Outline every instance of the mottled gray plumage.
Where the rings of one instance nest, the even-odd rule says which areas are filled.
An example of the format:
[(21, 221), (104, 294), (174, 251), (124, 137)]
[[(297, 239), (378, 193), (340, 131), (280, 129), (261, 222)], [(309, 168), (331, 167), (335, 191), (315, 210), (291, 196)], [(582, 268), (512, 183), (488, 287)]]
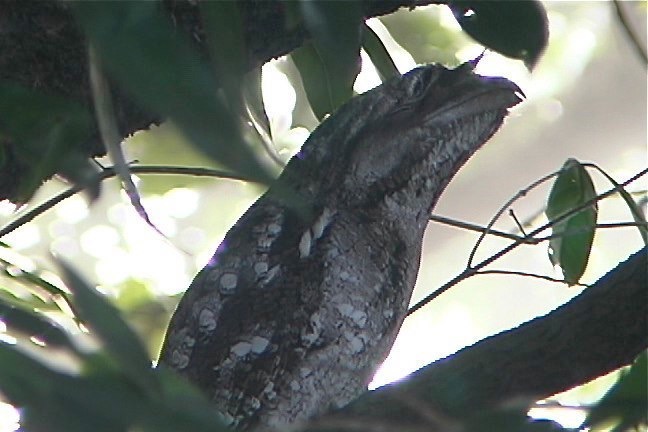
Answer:
[(318, 127), (286, 168), (279, 181), (245, 213), (227, 235), (207, 266), (197, 275), (172, 317), (159, 362), (175, 370), (202, 389), (232, 426), (246, 430), (264, 430), (304, 420), (332, 408), (343, 406), (365, 391), (372, 376), (389, 351), (404, 318), (417, 275), (423, 234), (431, 211), (443, 189), (465, 161), (499, 128), (510, 107), (520, 102), (517, 86), (502, 78), (484, 78), (473, 73), (470, 63), (451, 71), (437, 64), (421, 67), (351, 100)]

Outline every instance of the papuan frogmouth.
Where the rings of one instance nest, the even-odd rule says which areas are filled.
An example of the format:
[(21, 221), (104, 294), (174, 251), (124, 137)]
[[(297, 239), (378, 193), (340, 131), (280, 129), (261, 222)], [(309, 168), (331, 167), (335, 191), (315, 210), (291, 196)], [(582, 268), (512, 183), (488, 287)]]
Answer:
[(264, 430), (287, 425), (347, 404), (366, 390), (369, 381), (389, 351), (406, 314), (419, 267), (422, 239), (430, 213), (446, 185), (462, 166), (500, 127), (510, 108), (521, 101), (519, 87), (504, 78), (488, 78), (474, 74), (472, 62), (451, 70), (435, 64), (419, 67), (349, 101), (327, 119), (310, 136), (298, 154), (292, 158), (277, 181), (232, 227), (205, 268), (196, 276), (173, 315), (161, 352), (160, 364), (173, 369), (203, 390), (230, 425), (241, 430)]

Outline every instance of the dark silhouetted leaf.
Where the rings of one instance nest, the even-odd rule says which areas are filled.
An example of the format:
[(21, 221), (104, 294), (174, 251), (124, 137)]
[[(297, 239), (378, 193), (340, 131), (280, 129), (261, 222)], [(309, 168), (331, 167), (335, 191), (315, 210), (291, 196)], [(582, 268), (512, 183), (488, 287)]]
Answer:
[(80, 153), (72, 153), (58, 165), (58, 174), (65, 179), (74, 185), (83, 188), (86, 195), (91, 202), (99, 197), (101, 190), (101, 181), (100, 168), (95, 161), (84, 156)]
[(248, 119), (255, 125), (253, 130), (265, 144), (269, 144), (269, 123), (265, 113), (261, 91), (261, 70), (260, 66), (248, 72), (247, 67), (245, 40), (243, 32), (243, 23), (239, 6), (237, 2), (208, 2), (199, 2), (207, 36), (207, 44), (209, 48), (213, 65), (222, 83), (227, 99), (228, 106), (238, 119), (245, 120), (239, 123), (244, 131), (249, 130)]
[(291, 54), (292, 58), (299, 69), (311, 106), (319, 119), (332, 112), (349, 99), (353, 93), (353, 84), (359, 71), (359, 61), (362, 15), (361, 2), (308, 1), (299, 3), (301, 16), (306, 27), (314, 39)]
[(308, 42), (291, 53), (291, 57), (298, 69), (311, 107), (317, 118), (321, 120), (328, 114), (334, 111), (335, 105), (331, 96), (331, 79), (320, 57), (312, 43)]
[(38, 359), (24, 353), (18, 347), (0, 341), (0, 363), (2, 370), (0, 377), (0, 389), (9, 402), (21, 409), (21, 430), (33, 432), (125, 432), (142, 422), (141, 417), (144, 413), (154, 416), (154, 410), (147, 409), (150, 404), (129, 380), (109, 362), (100, 359), (102, 355), (85, 356), (84, 361), (96, 364), (90, 374), (76, 375), (52, 369), (42, 363)]
[(486, 47), (509, 57), (523, 60), (528, 68), (532, 69), (539, 59), (546, 46), (548, 39), (548, 23), (545, 9), (539, 1), (533, 0), (519, 0), (515, 1), (505, 0), (456, 0), (447, 3), (464, 31), (478, 42)]
[(368, 26), (364, 23), (363, 28), (363, 32), (362, 45), (365, 50), (371, 59), (379, 74), (382, 81), (384, 81), (394, 76), (398, 76), (400, 74), (394, 62), (389, 53), (377, 34)]
[(53, 397), (53, 389), (62, 383), (57, 379), (58, 374), (28, 355), (20, 351), (17, 346), (0, 341), (0, 365), (2, 365), (2, 373), (0, 373), (0, 389), (3, 395), (14, 405), (23, 406), (36, 403), (41, 405)]
[[(210, 50), (211, 60), (228, 95), (228, 100), (231, 103), (240, 101), (240, 92), (241, 80), (246, 68), (245, 47), (245, 41), (242, 29), (243, 24), (237, 2), (224, 1), (208, 1), (199, 3), (201, 13), (205, 26), (205, 31), (207, 35), (207, 43)], [(236, 97), (235, 101), (229, 100), (232, 97)], [(237, 111), (241, 116), (245, 113)]]
[[(104, 360), (93, 362), (103, 366), (95, 366), (91, 374), (71, 375), (57, 373), (53, 378), (55, 385), (49, 400), (37, 401), (28, 404), (21, 410), (21, 422), (28, 431), (78, 432), (91, 431), (112, 432), (136, 430), (142, 412), (148, 404), (142, 393), (138, 391), (137, 387), (110, 363)], [(103, 355), (93, 355), (98, 360)]]
[(152, 407), (151, 412), (143, 417), (142, 428), (147, 431), (156, 432), (192, 431), (199, 432), (227, 432), (232, 430), (223, 425), (222, 419), (211, 402), (206, 399), (201, 392), (173, 372), (164, 368), (159, 368), (155, 371), (162, 386), (163, 398)]
[(106, 349), (127, 375), (143, 389), (149, 392), (157, 391), (157, 383), (154, 378), (151, 367), (151, 362), (145, 347), (134, 332), (121, 317), (119, 311), (74, 271), (69, 265), (59, 260), (59, 264), (62, 270), (64, 279), (67, 285), (74, 294), (73, 301), (76, 306), (78, 317), (90, 327), (103, 343)]
[[(28, 201), (40, 184), (63, 167), (65, 172), (83, 171), (87, 159), (80, 150), (85, 142), (92, 136), (93, 118), (86, 108), (79, 104), (61, 97), (46, 94), (3, 80), (0, 84), (0, 136), (9, 137), (13, 143), (16, 156), (30, 171), (21, 175), (18, 191), (13, 202), (22, 203)], [(84, 187), (93, 186), (80, 177), (70, 176), (71, 180)], [(95, 195), (98, 193), (94, 184)]]
[(67, 293), (60, 288), (52, 284), (41, 277), (37, 273), (28, 271), (22, 268), (17, 267), (16, 265), (4, 259), (0, 258), (0, 267), (4, 273), (8, 277), (42, 289), (53, 296), (59, 296), (67, 301)]
[(631, 431), (634, 426), (648, 423), (648, 386), (648, 353), (644, 351), (635, 361), (629, 370), (623, 372), (616, 384), (610, 388), (602, 399), (590, 412), (587, 418), (581, 427), (593, 428), (604, 425), (609, 426), (608, 421), (616, 425), (611, 429), (606, 429), (615, 432)]
[(168, 118), (175, 123), (197, 148), (222, 165), (253, 180), (267, 183), (271, 181), (271, 177), (263, 166), (257, 161), (251, 148), (243, 141), (236, 119), (218, 97), (221, 84), (214, 76), (210, 67), (203, 61), (188, 39), (184, 38), (161, 11), (157, 2), (77, 2), (69, 4), (92, 42), (102, 63), (113, 78), (143, 106)]
[(59, 347), (68, 349), (73, 352), (79, 353), (77, 347), (62, 328), (54, 322), (34, 312), (10, 305), (0, 299), (0, 321), (4, 322), (9, 328), (28, 336), (33, 336), (40, 340), (50, 347)]
[[(555, 223), (552, 228), (554, 237), (550, 242), (550, 258), (553, 264), (561, 267), (566, 282), (571, 285), (577, 283), (584, 272), (587, 265), (595, 231), (598, 211), (597, 205), (593, 204)], [(553, 186), (549, 196), (546, 212), (547, 217), (551, 223), (574, 209), (595, 198), (596, 194), (591, 178), (583, 166), (576, 159), (568, 159), (564, 165)]]

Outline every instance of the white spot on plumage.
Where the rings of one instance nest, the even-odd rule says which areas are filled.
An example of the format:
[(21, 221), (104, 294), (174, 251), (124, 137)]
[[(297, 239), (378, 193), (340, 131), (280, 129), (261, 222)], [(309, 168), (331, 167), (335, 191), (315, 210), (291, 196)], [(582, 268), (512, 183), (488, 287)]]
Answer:
[(183, 348), (190, 349), (195, 345), (195, 338), (194, 338), (190, 336), (186, 336), (183, 340), (182, 345)]
[(279, 224), (275, 223), (270, 223), (267, 228), (269, 234), (274, 235), (276, 235), (280, 233), (281, 231), (281, 227)]
[(256, 354), (259, 354), (265, 351), (269, 344), (269, 340), (265, 338), (258, 336), (254, 336), (251, 341), (251, 351)]
[(352, 354), (357, 354), (363, 351), (365, 346), (364, 342), (361, 337), (349, 332), (344, 335), (349, 343), (349, 349)]
[(299, 391), (301, 389), (301, 385), (296, 380), (292, 380), (290, 383), (290, 386), (291, 390), (295, 391)]
[(199, 326), (201, 331), (209, 332), (216, 328), (216, 318), (214, 312), (209, 309), (205, 308), (200, 313), (198, 319)]
[(351, 314), (350, 316), (353, 321), (357, 326), (361, 328), (365, 326), (367, 321), (367, 315), (368, 314), (363, 311), (359, 310), (354, 310)]
[(310, 318), (310, 328), (302, 329), (301, 334), (301, 341), (304, 346), (310, 346), (316, 342), (319, 338), (322, 332), (322, 324), (321, 317), (319, 312), (315, 312)]
[(303, 234), (300, 240), (299, 245), (300, 258), (302, 258), (307, 257), (310, 253), (312, 241), (312, 236), (310, 230), (306, 230)]
[(172, 352), (171, 359), (171, 363), (175, 368), (179, 369), (183, 369), (188, 365), (189, 361), (189, 356), (178, 351), (179, 350), (175, 350)]
[(351, 316), (352, 313), (354, 309), (352, 305), (347, 303), (343, 304), (341, 304), (337, 306), (337, 308), (341, 315), (346, 317)]
[(331, 221), (331, 217), (332, 213), (329, 209), (325, 208), (322, 213), (313, 225), (311, 229), (313, 237), (313, 239), (317, 239), (321, 237), (325, 229)]
[(268, 271), (265, 275), (262, 282), (264, 286), (265, 285), (267, 284), (278, 274), (280, 267), (279, 265), (276, 265), (271, 268)]
[(259, 276), (267, 272), (268, 270), (268, 263), (263, 261), (261, 261), (254, 264), (253, 268), (256, 274)]
[(234, 288), (235, 290), (238, 280), (237, 275), (233, 273), (225, 273), (220, 277), (219, 281), (221, 288), (221, 292), (226, 293), (224, 294), (230, 293)]
[(244, 356), (250, 353), (250, 352), (252, 348), (252, 344), (251, 343), (246, 341), (243, 341), (238, 343), (231, 347), (231, 352), (240, 357)]

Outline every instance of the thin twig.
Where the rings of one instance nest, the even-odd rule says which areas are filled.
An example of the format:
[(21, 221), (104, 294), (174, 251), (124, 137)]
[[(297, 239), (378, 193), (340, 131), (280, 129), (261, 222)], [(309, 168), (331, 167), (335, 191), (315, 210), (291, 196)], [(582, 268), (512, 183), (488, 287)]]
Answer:
[[(186, 175), (210, 177), (215, 177), (226, 179), (244, 181), (253, 181), (245, 177), (225, 171), (213, 169), (198, 167), (162, 166), (131, 166), (130, 171), (134, 174), (153, 174), (176, 175)], [(58, 194), (41, 204), (28, 211), (24, 214), (8, 224), (0, 230), (0, 238), (22, 226), (66, 199), (84, 190), (82, 186), (73, 186)], [(117, 175), (114, 169), (110, 167), (98, 174), (97, 181), (102, 181)]]
[[(544, 215), (545, 211), (544, 209), (540, 209), (523, 220), (521, 223), (523, 227), (531, 227), (537, 219)], [(638, 196), (636, 203), (640, 207), (645, 204), (648, 199), (647, 195), (648, 191), (644, 190), (638, 190), (627, 193), (631, 196)], [(588, 163), (581, 164), (586, 167), (591, 166), (598, 169), (598, 167)], [(606, 228), (605, 224), (603, 224), (599, 227)]]
[[(602, 223), (594, 225), (595, 230), (596, 229), (623, 228), (624, 227), (641, 227), (648, 228), (648, 223), (628, 222), (614, 222), (612, 223)], [(538, 243), (550, 240), (556, 238), (565, 237), (577, 234), (591, 230), (592, 227), (582, 227), (570, 230), (557, 234), (552, 234), (547, 236), (539, 237), (535, 237)]]
[[(475, 275), (501, 274), (504, 275), (514, 275), (535, 278), (557, 283), (563, 284), (568, 282), (563, 279), (554, 278), (549, 276), (526, 272), (521, 271), (501, 270), (494, 269), (492, 270), (484, 270), (475, 272)], [(576, 283), (575, 285), (584, 287), (588, 287), (590, 285), (580, 283)]]
[(486, 229), (478, 239), (470, 253), (466, 267), (470, 269), (476, 253), (479, 247), (486, 236), (491, 231), (492, 227), (501, 216), (514, 202), (523, 197), (530, 191), (560, 173), (560, 169), (535, 181), (525, 188), (521, 190), (506, 202), (498, 211), (489, 222)]
[(636, 33), (628, 20), (619, 0), (613, 0), (613, 4), (620, 24), (631, 43), (637, 54), (641, 59), (645, 67), (648, 66), (648, 55), (640, 40), (640, 37)]
[[(429, 220), (435, 222), (461, 229), (482, 233), (494, 236), (522, 242), (524, 244), (529, 244), (534, 245), (559, 237), (563, 237), (591, 229), (590, 227), (580, 228), (575, 230), (571, 230), (558, 234), (554, 234), (541, 237), (532, 237), (526, 234), (522, 236), (502, 231), (494, 230), (489, 230), (485, 227), (467, 222), (453, 219), (438, 215), (430, 215)], [(595, 225), (594, 228), (599, 229), (630, 227), (648, 226), (645, 224), (634, 222), (613, 222), (611, 223), (600, 223)]]
[[(460, 273), (449, 281), (433, 292), (429, 294), (409, 309), (407, 315), (409, 316), (461, 281), (475, 274), (483, 268), (497, 260), (512, 250), (525, 243), (523, 241), (517, 240), (493, 255), (472, 267), (467, 267)], [(617, 192), (617, 188), (615, 187), (585, 202), (581, 205), (576, 207), (570, 211), (530, 232), (527, 236), (532, 237), (545, 230), (601, 200), (606, 198)], [(619, 185), (624, 187), (640, 178), (648, 173), (648, 169), (644, 169), (624, 182)]]
[(515, 213), (513, 209), (509, 209), (509, 214), (510, 216), (514, 221), (517, 227), (522, 234), (523, 238), (527, 236), (522, 224), (520, 222)]
[(456, 220), (442, 216), (436, 215), (430, 215), (429, 220), (458, 228), (487, 234), (512, 240), (519, 240), (531, 244), (539, 243), (533, 238), (524, 237), (509, 233), (497, 230), (485, 228), (485, 227), (467, 222)]

